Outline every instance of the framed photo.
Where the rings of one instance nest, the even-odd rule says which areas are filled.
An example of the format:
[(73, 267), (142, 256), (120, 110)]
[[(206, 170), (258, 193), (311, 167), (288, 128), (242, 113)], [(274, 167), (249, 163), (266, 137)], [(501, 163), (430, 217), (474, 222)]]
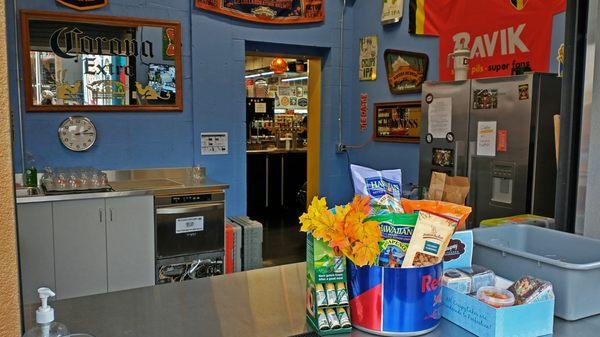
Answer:
[(428, 67), (429, 59), (426, 54), (406, 51), (387, 49), (384, 54), (385, 64), (389, 88), (392, 94), (421, 93), (422, 85), (426, 79)]
[(405, 102), (379, 103), (374, 104), (374, 129), (373, 140), (377, 141), (419, 143), (420, 139), (421, 115), (421, 101), (407, 101)]

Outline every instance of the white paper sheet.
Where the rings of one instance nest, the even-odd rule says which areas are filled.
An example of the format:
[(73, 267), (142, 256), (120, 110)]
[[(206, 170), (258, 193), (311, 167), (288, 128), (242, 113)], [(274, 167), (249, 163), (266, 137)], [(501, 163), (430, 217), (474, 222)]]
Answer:
[(478, 121), (477, 140), (477, 149), (476, 154), (479, 156), (496, 156), (496, 145), (497, 125), (497, 121)]
[(429, 104), (428, 115), (428, 133), (432, 135), (435, 138), (446, 138), (446, 135), (451, 132), (452, 126), (452, 97), (447, 97), (445, 98), (436, 98)]

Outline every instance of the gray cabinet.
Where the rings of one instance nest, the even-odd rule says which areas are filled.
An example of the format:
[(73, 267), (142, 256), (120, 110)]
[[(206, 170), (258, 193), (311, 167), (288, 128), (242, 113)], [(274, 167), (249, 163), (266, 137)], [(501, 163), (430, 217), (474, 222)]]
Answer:
[(54, 265), (54, 248), (52, 218), (52, 207), (51, 203), (32, 203), (30, 204), (19, 204), (17, 207), (18, 233), (19, 243), (19, 253), (23, 302), (26, 304), (38, 302), (39, 299), (36, 290), (40, 287), (46, 287), (55, 288)]
[(38, 303), (37, 288), (44, 286), (54, 288), (58, 298), (62, 299), (154, 285), (154, 211), (153, 196), (134, 196), (127, 197), (18, 204), (18, 219), (19, 251), (23, 300), (25, 304)]
[(107, 255), (105, 209), (105, 199), (89, 199), (85, 200), (53, 202), (53, 211), (56, 291), (58, 297), (62, 299), (107, 292)]
[(138, 197), (114, 198), (106, 199), (107, 223), (106, 228), (107, 242), (108, 292), (153, 285), (154, 283), (154, 213), (152, 196), (142, 196)]

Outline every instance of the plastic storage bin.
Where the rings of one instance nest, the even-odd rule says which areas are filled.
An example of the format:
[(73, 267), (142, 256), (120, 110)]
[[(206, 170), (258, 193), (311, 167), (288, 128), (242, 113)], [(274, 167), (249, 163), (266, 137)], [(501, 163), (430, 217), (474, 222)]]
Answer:
[(600, 240), (591, 239), (576, 235), (528, 225), (509, 225), (497, 227), (474, 229), (474, 263), (491, 268), (498, 274), (515, 280), (526, 275), (531, 275), (551, 282), (555, 293), (555, 315), (566, 320), (575, 320), (598, 314), (600, 314), (600, 291), (598, 291), (598, 280), (600, 280)]

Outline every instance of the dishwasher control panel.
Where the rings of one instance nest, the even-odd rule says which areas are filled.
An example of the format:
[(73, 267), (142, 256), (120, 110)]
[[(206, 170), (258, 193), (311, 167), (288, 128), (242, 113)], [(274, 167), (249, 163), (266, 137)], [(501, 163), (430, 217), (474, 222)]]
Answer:
[(195, 195), (183, 195), (175, 196), (171, 197), (171, 204), (193, 203), (198, 202), (204, 202), (213, 201), (213, 195), (211, 194), (197, 194)]

